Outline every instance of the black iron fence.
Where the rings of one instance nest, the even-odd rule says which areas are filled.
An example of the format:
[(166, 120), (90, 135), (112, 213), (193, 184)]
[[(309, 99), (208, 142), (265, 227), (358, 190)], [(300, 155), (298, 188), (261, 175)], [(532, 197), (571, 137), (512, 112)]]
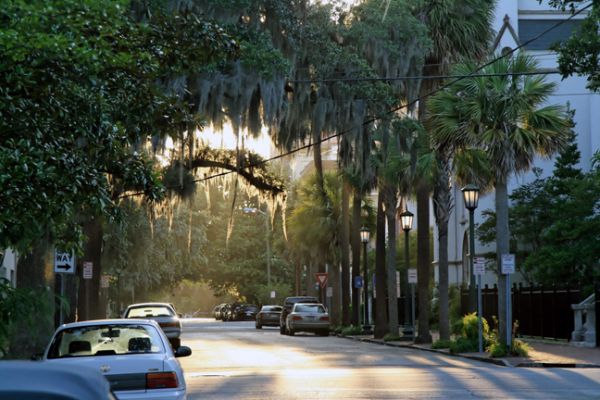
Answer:
[[(570, 305), (579, 303), (583, 300), (580, 288), (574, 288), (554, 286), (550, 287), (538, 286), (523, 287), (522, 285), (512, 285), (512, 310), (513, 320), (519, 323), (518, 335), (533, 336), (562, 339), (570, 339), (574, 326), (574, 315)], [(498, 290), (496, 285), (490, 289), (486, 284), (482, 291), (482, 314), (492, 328), (492, 316), (498, 316)], [(463, 315), (469, 312), (468, 307), (468, 290), (461, 290), (461, 311)]]

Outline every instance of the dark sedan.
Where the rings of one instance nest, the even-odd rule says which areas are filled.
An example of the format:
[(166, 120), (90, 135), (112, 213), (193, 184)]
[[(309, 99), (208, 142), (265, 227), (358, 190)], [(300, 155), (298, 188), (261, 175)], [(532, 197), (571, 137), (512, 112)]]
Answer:
[(255, 325), (256, 329), (262, 329), (262, 326), (279, 326), (279, 323), (282, 310), (282, 307), (277, 305), (266, 305), (261, 308), (260, 312), (256, 316), (256, 321)]
[(257, 306), (252, 304), (242, 304), (232, 309), (232, 320), (238, 321), (247, 320), (255, 320), (258, 312), (259, 311)]

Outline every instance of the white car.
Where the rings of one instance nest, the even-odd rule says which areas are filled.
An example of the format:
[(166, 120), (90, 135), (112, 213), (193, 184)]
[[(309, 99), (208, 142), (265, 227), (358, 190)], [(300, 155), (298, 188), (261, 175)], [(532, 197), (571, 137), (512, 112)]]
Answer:
[(174, 352), (168, 339), (155, 321), (136, 319), (114, 319), (77, 322), (60, 326), (55, 333), (43, 356), (43, 362), (59, 364), (73, 368), (86, 367), (100, 371), (111, 384), (111, 388), (118, 399), (186, 399), (186, 384), (181, 366), (176, 357), (191, 356), (191, 348), (182, 345)]
[(329, 334), (330, 324), (329, 315), (322, 304), (305, 303), (295, 303), (290, 313), (286, 318), (287, 334), (292, 336), (297, 332), (301, 331), (306, 332), (313, 332), (321, 336), (328, 336)]

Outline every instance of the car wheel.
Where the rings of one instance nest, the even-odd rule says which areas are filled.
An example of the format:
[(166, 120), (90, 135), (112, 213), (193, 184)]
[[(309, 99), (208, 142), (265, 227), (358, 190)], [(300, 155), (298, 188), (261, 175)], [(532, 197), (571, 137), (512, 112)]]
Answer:
[(281, 326), (280, 324), (280, 333), (281, 335), (285, 335), (286, 331), (286, 330), (285, 326)]
[(262, 329), (262, 325), (258, 323), (255, 324), (256, 329)]
[(329, 336), (329, 330), (326, 330), (319, 332), (320, 337), (321, 336), (325, 336), (323, 337)]
[(290, 328), (287, 332), (289, 336), (293, 336), (295, 335), (295, 331), (294, 330)]

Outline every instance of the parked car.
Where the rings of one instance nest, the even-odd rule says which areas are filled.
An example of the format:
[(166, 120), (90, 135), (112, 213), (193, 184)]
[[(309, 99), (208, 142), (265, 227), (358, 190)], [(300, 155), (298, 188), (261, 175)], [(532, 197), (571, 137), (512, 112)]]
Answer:
[(181, 366), (176, 357), (191, 356), (191, 348), (182, 345), (173, 351), (167, 337), (156, 321), (136, 319), (114, 319), (89, 321), (66, 324), (59, 327), (53, 336), (43, 356), (43, 361), (50, 364), (66, 366), (72, 369), (89, 368), (99, 371), (105, 376), (118, 399), (186, 399), (186, 384)]
[(232, 316), (232, 320), (237, 321), (246, 320), (250, 320), (255, 321), (257, 312), (259, 311), (257, 306), (253, 304), (241, 304), (233, 308)]
[(181, 322), (176, 312), (170, 303), (140, 303), (130, 305), (127, 307), (123, 314), (123, 318), (129, 318), (148, 319), (155, 320), (160, 326), (168, 338), (174, 349), (177, 349), (181, 344), (180, 340), (181, 330)]
[(296, 303), (293, 308), (291, 313), (287, 317), (287, 331), (286, 333), (292, 336), (297, 332), (301, 331), (306, 332), (312, 332), (322, 336), (328, 336), (330, 326), (329, 315), (322, 304), (306, 303)]
[(213, 317), (217, 320), (221, 320), (222, 318), (221, 310), (223, 310), (224, 306), (226, 306), (227, 303), (223, 303), (214, 307), (212, 313)]
[(256, 320), (255, 325), (256, 329), (262, 329), (262, 326), (278, 326), (281, 315), (282, 307), (277, 305), (264, 305), (261, 309), (256, 315)]
[(221, 309), (220, 314), (221, 312), (221, 321), (232, 321), (229, 319), (231, 316), (231, 311), (234, 306), (234, 304), (225, 304)]
[(315, 304), (319, 302), (317, 298), (312, 296), (296, 296), (292, 297), (287, 297), (284, 302), (283, 308), (280, 317), (280, 334), (284, 335), (287, 331), (287, 316), (292, 310), (294, 304), (302, 302), (303, 303), (311, 303)]
[(68, 365), (62, 365), (31, 361), (0, 361), (0, 375), (1, 379), (0, 390), (0, 400), (37, 400), (41, 399), (66, 400), (92, 399), (97, 400), (112, 400), (116, 398), (110, 388), (110, 384), (99, 371), (79, 366), (75, 368)]

